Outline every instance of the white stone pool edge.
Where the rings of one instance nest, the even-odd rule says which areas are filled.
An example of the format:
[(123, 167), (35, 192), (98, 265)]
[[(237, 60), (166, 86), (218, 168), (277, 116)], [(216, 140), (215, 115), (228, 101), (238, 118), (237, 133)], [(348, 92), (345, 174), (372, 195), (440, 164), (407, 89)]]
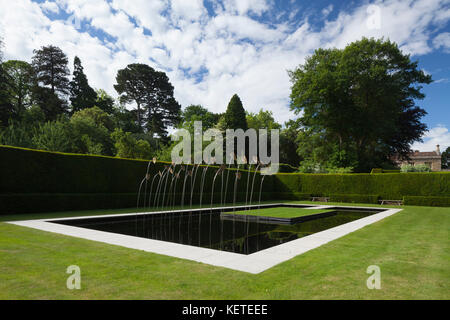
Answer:
[[(95, 216), (88, 216), (65, 218), (32, 220), (8, 222), (12, 224), (65, 235), (124, 247), (179, 258), (250, 273), (257, 274), (285, 261), (311, 250), (394, 214), (403, 209), (385, 209), (385, 211), (341, 225), (304, 237), (247, 255), (169, 242), (107, 232), (53, 223), (53, 221), (124, 216), (137, 214), (119, 214)], [(330, 205), (319, 205), (304, 209), (322, 209), (334, 207), (370, 209), (382, 209), (378, 207), (336, 206)], [(139, 213), (136, 215), (154, 214), (162, 212), (149, 212), (147, 213)], [(185, 210), (186, 211), (196, 211), (201, 209)], [(280, 205), (275, 203), (266, 206)], [(291, 206), (296, 204), (283, 203)]]

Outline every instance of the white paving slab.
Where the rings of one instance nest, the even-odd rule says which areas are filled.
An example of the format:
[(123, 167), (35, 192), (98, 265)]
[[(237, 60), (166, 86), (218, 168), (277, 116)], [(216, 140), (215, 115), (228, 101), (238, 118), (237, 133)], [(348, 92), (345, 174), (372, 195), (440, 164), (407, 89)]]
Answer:
[[(8, 222), (12, 224), (65, 235), (86, 239), (148, 252), (180, 258), (255, 274), (262, 272), (276, 265), (343, 236), (401, 211), (403, 209), (385, 209), (385, 211), (341, 225), (263, 250), (247, 255), (175, 243), (132, 236), (53, 223), (55, 221), (126, 216), (131, 216), (162, 213), (156, 212), (104, 215), (100, 216), (86, 216), (71, 218), (45, 219)], [(318, 205), (307, 209), (318, 209), (335, 208), (340, 206)], [(345, 208), (376, 209), (382, 208), (364, 207), (341, 206)], [(195, 209), (193, 210), (184, 210), (185, 212), (200, 211), (205, 209)], [(284, 204), (263, 204), (261, 207)], [(243, 208), (246, 206), (239, 206), (235, 209)], [(257, 204), (250, 207), (259, 207)], [(231, 207), (222, 207), (227, 209)]]

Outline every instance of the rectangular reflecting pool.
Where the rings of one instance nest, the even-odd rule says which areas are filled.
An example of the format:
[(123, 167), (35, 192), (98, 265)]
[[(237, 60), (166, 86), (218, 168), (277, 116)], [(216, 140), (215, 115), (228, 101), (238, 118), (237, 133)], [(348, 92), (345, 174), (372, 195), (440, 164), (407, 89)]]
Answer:
[[(112, 217), (87, 218), (50, 221), (54, 223), (96, 230), (177, 243), (243, 254), (249, 254), (300, 238), (383, 211), (375, 209), (336, 207), (330, 207), (331, 212), (324, 216), (310, 217), (304, 221), (293, 223), (285, 223), (263, 219), (255, 218), (255, 212), (259, 209), (249, 208), (252, 216), (247, 219), (241, 216), (237, 219), (233, 219), (233, 208), (173, 211)], [(303, 208), (310, 207), (305, 205), (277, 205), (280, 209), (284, 207)]]

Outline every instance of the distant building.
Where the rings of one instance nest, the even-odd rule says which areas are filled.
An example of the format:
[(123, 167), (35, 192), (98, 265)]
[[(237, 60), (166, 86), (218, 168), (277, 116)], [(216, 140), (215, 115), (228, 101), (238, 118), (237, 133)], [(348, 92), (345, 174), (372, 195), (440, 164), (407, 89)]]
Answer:
[(432, 171), (442, 171), (441, 164), (441, 156), (440, 147), (441, 146), (437, 145), (436, 150), (431, 152), (421, 152), (417, 150), (409, 154), (409, 159), (402, 159), (397, 155), (391, 159), (400, 167), (407, 164), (415, 166), (416, 165), (426, 165), (430, 167)]

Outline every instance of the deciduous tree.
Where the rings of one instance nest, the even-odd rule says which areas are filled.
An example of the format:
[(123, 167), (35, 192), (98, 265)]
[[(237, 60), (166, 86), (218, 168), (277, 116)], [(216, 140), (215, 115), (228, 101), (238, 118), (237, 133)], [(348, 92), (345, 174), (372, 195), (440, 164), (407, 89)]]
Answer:
[(34, 71), (31, 65), (24, 61), (14, 60), (10, 60), (3, 63), (3, 69), (9, 78), (7, 92), (8, 100), (12, 105), (12, 117), (18, 118), (32, 103), (32, 90), (36, 83)]
[(334, 49), (319, 49), (301, 65), (289, 74), (292, 82), (291, 107), (298, 113), (302, 113), (300, 120), (307, 133), (316, 137), (317, 147), (327, 146), (333, 154), (326, 154), (324, 161), (333, 158), (333, 166), (348, 167), (355, 158), (357, 171), (369, 171), (372, 167), (383, 166), (393, 153), (408, 154), (411, 142), (419, 141), (427, 126), (419, 121), (426, 114), (425, 110), (416, 105), (416, 101), (424, 98), (420, 85), (431, 83), (431, 77), (418, 68), (418, 63), (411, 61), (409, 55), (403, 54), (394, 42), (364, 38), (352, 43), (342, 50)]

